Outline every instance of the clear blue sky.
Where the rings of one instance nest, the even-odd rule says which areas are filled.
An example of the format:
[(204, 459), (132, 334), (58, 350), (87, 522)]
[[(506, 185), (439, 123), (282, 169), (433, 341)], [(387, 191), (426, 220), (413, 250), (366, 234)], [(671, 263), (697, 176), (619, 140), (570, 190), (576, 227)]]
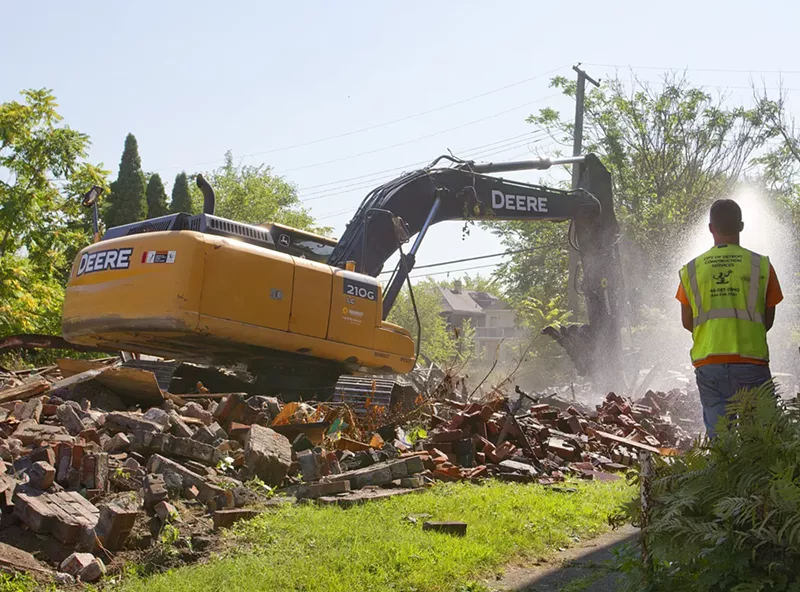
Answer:
[[(750, 79), (776, 86), (780, 69), (787, 87), (800, 89), (800, 53), (797, 40), (800, 5), (789, 1), (667, 2), (535, 2), (529, 1), (470, 2), (226, 2), (6, 2), (0, 10), (4, 26), (0, 42), (0, 101), (12, 100), (22, 88), (47, 87), (54, 89), (67, 124), (92, 136), (91, 160), (102, 161), (115, 177), (126, 133), (136, 134), (145, 171), (159, 171), (169, 187), (176, 172), (206, 170), (218, 163), (228, 148), (251, 164), (266, 163), (295, 183), (314, 214), (340, 232), (367, 190), (407, 165), (429, 160), (451, 148), (456, 154), (502, 160), (553, 152), (551, 140), (529, 143), (523, 135), (535, 130), (523, 118), (545, 104), (571, 114), (574, 106), (547, 87), (552, 74), (571, 75), (570, 65), (582, 61), (589, 73), (602, 79), (619, 69), (628, 77), (630, 65), (643, 80), (658, 80), (660, 68), (686, 68), (693, 83), (730, 89), (731, 101), (747, 100)], [(460, 222), (435, 227), (420, 253), (419, 264), (502, 251), (497, 238), (476, 229), (462, 242)], [(374, 126), (371, 130), (291, 149), (285, 148)], [(538, 76), (532, 80), (443, 109), (437, 108)], [(350, 181), (346, 180), (390, 169), (397, 171)], [(537, 173), (521, 173), (518, 179), (536, 181)]]

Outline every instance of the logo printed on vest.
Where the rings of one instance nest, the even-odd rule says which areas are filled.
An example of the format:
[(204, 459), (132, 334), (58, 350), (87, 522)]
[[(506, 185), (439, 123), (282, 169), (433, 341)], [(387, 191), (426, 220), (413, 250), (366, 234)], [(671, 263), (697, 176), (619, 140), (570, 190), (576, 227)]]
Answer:
[(716, 284), (720, 285), (729, 284), (728, 278), (732, 273), (732, 269), (724, 273), (722, 272), (713, 275), (713, 278), (716, 280)]

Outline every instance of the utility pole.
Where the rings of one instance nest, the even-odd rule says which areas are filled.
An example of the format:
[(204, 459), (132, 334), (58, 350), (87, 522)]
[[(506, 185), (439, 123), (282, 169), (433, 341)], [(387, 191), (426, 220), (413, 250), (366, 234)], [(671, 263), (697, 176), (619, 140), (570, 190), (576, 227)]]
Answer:
[[(588, 81), (599, 88), (599, 82), (593, 79), (579, 67), (580, 63), (572, 67), (577, 74), (576, 105), (574, 125), (573, 156), (580, 156), (582, 151), (585, 82)], [(572, 320), (577, 322), (577, 315), (579, 308), (579, 295), (576, 287), (579, 257), (579, 253), (570, 244), (569, 249), (568, 300), (568, 308), (573, 314)], [(577, 189), (580, 183), (581, 163), (573, 163), (572, 168), (572, 190)]]

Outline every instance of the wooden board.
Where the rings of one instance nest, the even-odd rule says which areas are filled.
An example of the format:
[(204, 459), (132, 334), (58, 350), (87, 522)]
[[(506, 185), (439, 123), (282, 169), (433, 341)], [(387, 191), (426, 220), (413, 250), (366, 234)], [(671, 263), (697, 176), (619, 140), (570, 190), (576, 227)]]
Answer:
[[(159, 387), (155, 376), (152, 372), (136, 368), (121, 367), (118, 362), (99, 365), (96, 361), (78, 360), (71, 360), (63, 366), (69, 371), (80, 371), (52, 385), (53, 390), (60, 388), (69, 388), (93, 380), (119, 396), (124, 403), (131, 405), (142, 405), (155, 406), (161, 404), (165, 399), (164, 394)], [(70, 362), (79, 362), (74, 365)]]
[(126, 403), (138, 404), (154, 406), (162, 404), (165, 398), (158, 384), (156, 377), (152, 372), (136, 368), (122, 367), (113, 367), (102, 373), (96, 378), (97, 382), (114, 392)]
[(641, 450), (661, 455), (661, 449), (623, 437), (597, 430), (595, 435), (604, 440), (611, 441)]
[(63, 378), (67, 378), (74, 375), (82, 373), (89, 370), (106, 367), (114, 362), (117, 358), (108, 358), (100, 360), (88, 360), (76, 359), (62, 358), (55, 361), (61, 372)]
[(23, 384), (0, 391), (0, 402), (17, 401), (25, 400), (45, 392), (50, 389), (50, 382), (38, 375), (27, 380)]

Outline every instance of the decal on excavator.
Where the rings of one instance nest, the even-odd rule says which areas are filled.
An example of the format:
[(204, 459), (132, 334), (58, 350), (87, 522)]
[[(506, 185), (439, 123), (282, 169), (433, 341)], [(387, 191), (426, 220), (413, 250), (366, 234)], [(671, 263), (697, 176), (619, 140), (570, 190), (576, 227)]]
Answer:
[(343, 283), (344, 289), (344, 293), (349, 296), (353, 296), (374, 301), (377, 300), (377, 291), (376, 286), (345, 277)]
[(77, 277), (87, 273), (109, 270), (128, 269), (130, 264), (130, 258), (134, 248), (120, 248), (88, 253), (84, 253), (81, 257), (76, 275)]
[(492, 206), (495, 210), (500, 209), (512, 211), (530, 211), (544, 213), (548, 213), (547, 197), (538, 197), (521, 195), (505, 194), (499, 190), (492, 190)]
[(142, 258), (142, 263), (148, 264), (171, 263), (175, 263), (176, 251), (172, 251), (144, 251)]

